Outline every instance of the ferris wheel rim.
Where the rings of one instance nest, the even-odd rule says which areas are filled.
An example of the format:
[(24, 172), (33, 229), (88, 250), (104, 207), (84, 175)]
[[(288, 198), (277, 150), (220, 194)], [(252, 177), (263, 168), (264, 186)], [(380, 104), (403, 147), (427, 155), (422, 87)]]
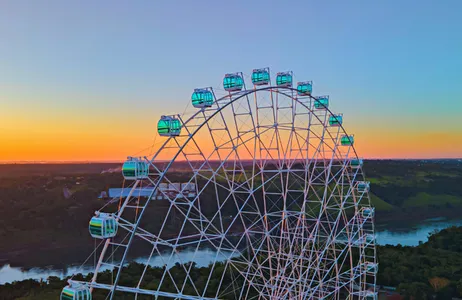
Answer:
[[(309, 107), (297, 97), (284, 93), (286, 91), (297, 92), (296, 88), (289, 87), (267, 86), (269, 87), (255, 88), (235, 93), (231, 93), (215, 100), (217, 102), (225, 100), (229, 97), (230, 101), (215, 109), (212, 114), (205, 119), (189, 136), (183, 143), (159, 176), (159, 180), (155, 184), (153, 188), (153, 193), (158, 188), (161, 181), (186, 146), (201, 129), (212, 119), (230, 105), (235, 102), (254, 93), (265, 91), (275, 92), (283, 95), (289, 98), (293, 101), (297, 101), (319, 120), (326, 127), (328, 126), (320, 119), (311, 107)], [(131, 245), (137, 229), (144, 213), (144, 208), (143, 208), (130, 235), (129, 241), (125, 250), (121, 262), (121, 266), (125, 263), (126, 257)], [(122, 268), (119, 268), (115, 281), (113, 283), (113, 287), (111, 291), (111, 299), (112, 299), (119, 281)], [(172, 138), (175, 139), (175, 137), (169, 137), (164, 144), (160, 147), (149, 161), (150, 165), (152, 165), (156, 157), (164, 147)], [(190, 117), (188, 121), (192, 119), (205, 110), (200, 109)], [(343, 134), (348, 134), (341, 123), (340, 126)], [(327, 107), (322, 108), (332, 115), (334, 113)], [(303, 97), (311, 98), (309, 100), (316, 100), (315, 96), (309, 95)], [(351, 145), (355, 156), (358, 157), (355, 147)], [(232, 95), (236, 95), (237, 97), (233, 99)], [(133, 190), (136, 186), (136, 183), (132, 188)], [(187, 125), (186, 121), (182, 126)], [(149, 200), (152, 196), (151, 193)]]
[[(296, 101), (307, 109), (321, 122), (323, 121), (314, 113), (314, 109), (309, 107), (304, 103), (299, 100), (298, 96), (294, 97), (291, 95), (282, 92), (279, 90), (285, 90), (297, 93), (297, 89), (292, 87), (269, 86), (265, 87), (251, 89), (248, 89), (234, 93), (230, 93), (215, 100), (217, 103), (224, 100), (228, 98), (231, 100), (222, 106), (217, 108), (214, 113), (209, 116), (192, 134), (182, 145), (186, 145), (191, 139), (202, 127), (205, 124), (217, 114), (221, 112), (225, 108), (235, 102), (251, 94), (261, 91), (266, 91), (275, 92), (290, 98), (294, 101)], [(153, 155), (153, 159), (149, 160), (151, 164), (157, 155), (168, 142), (171, 139), (176, 137), (169, 137), (159, 148)], [(203, 109), (198, 109), (187, 121), (191, 120), (203, 111)], [(352, 148), (356, 158), (360, 158), (359, 157), (355, 148), (354, 145), (349, 146)], [(316, 97), (310, 94), (302, 97), (307, 97), (311, 100), (316, 100)], [(342, 123), (339, 126), (345, 135), (348, 134)], [(327, 107), (322, 108), (332, 115), (335, 114)], [(178, 152), (182, 152), (180, 148), (176, 155), (171, 161), (175, 161), (177, 156)], [(238, 97), (232, 99), (232, 95), (238, 95)], [(168, 170), (169, 166), (165, 168)], [(183, 125), (187, 124), (186, 121)]]

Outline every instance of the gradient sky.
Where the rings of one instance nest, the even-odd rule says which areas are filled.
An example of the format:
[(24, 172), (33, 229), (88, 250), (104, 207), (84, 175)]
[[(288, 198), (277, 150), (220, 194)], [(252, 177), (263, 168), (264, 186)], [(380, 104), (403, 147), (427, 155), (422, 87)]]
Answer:
[(183, 112), (190, 99), (192, 88), (199, 86), (220, 87), (224, 73), (239, 71), (249, 74), (253, 68), (269, 66), (273, 72), (280, 70), (293, 70), (298, 80), (313, 80), (315, 94), (330, 94), (333, 111), (344, 112), (347, 131), (354, 133), (358, 152), (364, 157), (381, 158), (462, 157), (462, 17), (462, 0), (430, 1), (425, 0), (341, 1), (40, 1), (2, 0), (0, 4), (0, 161), (35, 160), (120, 160), (152, 144), (158, 118), (161, 114)]

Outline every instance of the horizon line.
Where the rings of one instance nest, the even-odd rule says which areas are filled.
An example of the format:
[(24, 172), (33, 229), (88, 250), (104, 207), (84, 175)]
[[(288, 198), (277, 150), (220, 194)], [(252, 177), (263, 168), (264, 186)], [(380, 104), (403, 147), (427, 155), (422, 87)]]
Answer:
[[(54, 161), (36, 160), (14, 160), (12, 161), (0, 161), (0, 165), (11, 164), (84, 164), (103, 163), (107, 164), (114, 163), (122, 163), (126, 160), (58, 160)], [(451, 157), (444, 157), (422, 158), (417, 157), (415, 158), (401, 158), (398, 157), (394, 158), (361, 158), (367, 160), (462, 160), (462, 157), (457, 158)], [(243, 159), (243, 161), (250, 161), (253, 159)], [(177, 160), (180, 162), (187, 161), (185, 160)], [(167, 160), (160, 160), (163, 161), (169, 161)], [(214, 159), (209, 161), (215, 161)]]

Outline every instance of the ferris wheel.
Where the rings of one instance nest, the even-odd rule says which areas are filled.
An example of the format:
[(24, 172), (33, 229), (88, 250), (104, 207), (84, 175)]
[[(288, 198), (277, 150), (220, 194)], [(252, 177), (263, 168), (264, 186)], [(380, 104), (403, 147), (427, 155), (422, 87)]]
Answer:
[[(375, 280), (378, 267), (376, 260), (374, 226), (374, 208), (370, 205), (369, 186), (362, 172), (362, 161), (354, 151), (354, 137), (346, 133), (343, 127), (343, 114), (331, 113), (329, 96), (312, 96), (312, 81), (303, 81), (294, 85), (293, 72), (277, 72), (274, 84), (269, 68), (253, 70), (251, 76), (246, 77), (241, 73), (226, 74), (223, 80), (223, 89), (199, 88), (192, 92), (192, 114), (163, 115), (157, 123), (158, 135), (164, 139), (152, 156), (130, 157), (123, 165), (122, 172), (127, 186), (119, 190), (120, 196), (112, 201), (112, 211), (107, 207), (97, 212), (90, 222), (90, 234), (101, 241), (94, 276), (90, 282), (70, 280), (60, 299), (91, 299), (91, 292), (106, 290), (107, 299), (117, 299), (118, 295), (132, 294), (134, 299), (169, 299), (377, 299)], [(144, 265), (135, 276), (137, 284), (127, 285), (124, 279), (127, 263), (140, 254), (145, 256)], [(210, 254), (210, 264), (200, 268), (191, 263), (199, 259), (205, 248)], [(105, 268), (113, 268), (111, 281), (101, 282), (97, 273)], [(154, 260), (161, 263), (155, 276), (149, 273)], [(191, 254), (187, 259), (181, 254), (186, 251)], [(246, 80), (253, 84), (246, 88)]]

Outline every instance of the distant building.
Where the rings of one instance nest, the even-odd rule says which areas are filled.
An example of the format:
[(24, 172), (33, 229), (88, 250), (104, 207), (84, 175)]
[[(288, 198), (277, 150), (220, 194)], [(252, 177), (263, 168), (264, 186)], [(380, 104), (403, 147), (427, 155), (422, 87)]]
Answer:
[(140, 197), (147, 198), (152, 195), (152, 199), (159, 200), (164, 200), (168, 198), (172, 199), (178, 196), (183, 197), (195, 197), (197, 194), (197, 186), (193, 183), (161, 183), (155, 192), (153, 187), (136, 188), (132, 191), (132, 188), (110, 188), (107, 193), (103, 191), (98, 198), (100, 199), (126, 197), (132, 192), (131, 197)]

